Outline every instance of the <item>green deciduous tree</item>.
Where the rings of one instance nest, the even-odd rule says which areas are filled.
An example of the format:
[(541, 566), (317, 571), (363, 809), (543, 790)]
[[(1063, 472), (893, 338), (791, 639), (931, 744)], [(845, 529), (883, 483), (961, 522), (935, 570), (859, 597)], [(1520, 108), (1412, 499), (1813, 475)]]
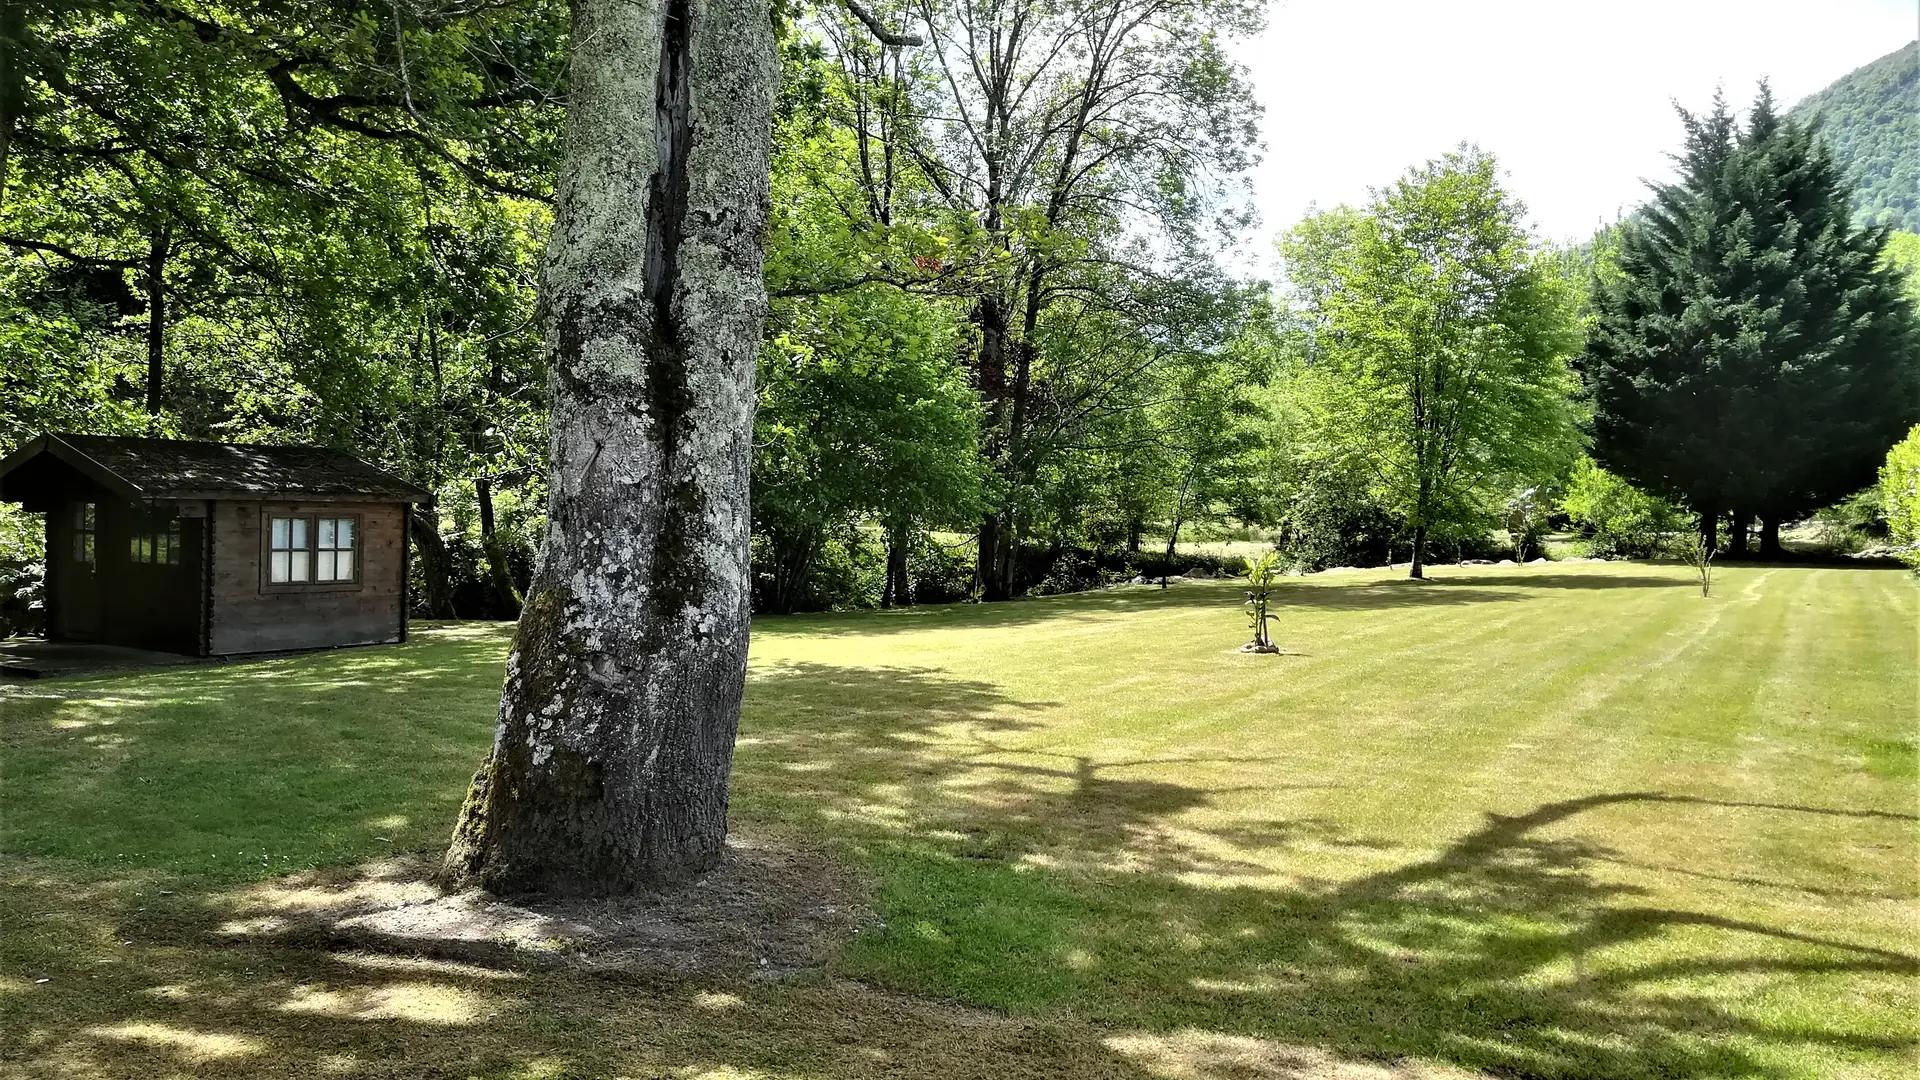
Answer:
[(1887, 521), (1889, 535), (1898, 547), (1902, 561), (1920, 571), (1920, 424), (1916, 424), (1906, 437), (1889, 451), (1877, 477), (1882, 510)]
[(1427, 540), (1438, 529), (1485, 526), (1515, 477), (1549, 478), (1561, 469), (1577, 448), (1568, 361), (1578, 344), (1573, 291), (1551, 256), (1534, 248), (1522, 223), (1522, 207), (1500, 187), (1493, 157), (1470, 147), (1416, 169), (1375, 196), (1364, 210), (1340, 209), (1310, 217), (1282, 242), (1289, 272), (1310, 321), (1310, 344), (1295, 379), (1318, 453), (1360, 469), (1407, 524), (1413, 549), (1411, 576), (1422, 577)]

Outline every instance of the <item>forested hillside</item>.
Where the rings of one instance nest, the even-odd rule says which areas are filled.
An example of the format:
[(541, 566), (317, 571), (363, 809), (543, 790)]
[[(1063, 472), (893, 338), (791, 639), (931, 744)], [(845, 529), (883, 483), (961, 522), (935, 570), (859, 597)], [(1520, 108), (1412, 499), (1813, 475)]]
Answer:
[(1873, 223), (1890, 223), (1907, 230), (1920, 230), (1920, 42), (1915, 42), (1850, 73), (1796, 105), (1790, 114), (1803, 120), (1818, 112), (1831, 149), (1857, 185), (1855, 205), (1859, 219)]

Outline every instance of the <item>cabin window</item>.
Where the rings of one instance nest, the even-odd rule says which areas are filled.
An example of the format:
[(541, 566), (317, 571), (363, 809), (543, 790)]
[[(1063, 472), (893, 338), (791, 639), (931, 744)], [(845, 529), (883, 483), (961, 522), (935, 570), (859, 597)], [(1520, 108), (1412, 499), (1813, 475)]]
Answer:
[(181, 538), (181, 526), (178, 518), (168, 520), (137, 523), (135, 533), (130, 538), (130, 560), (136, 563), (162, 565), (176, 565), (180, 563), (183, 546)]
[(268, 579), (271, 584), (346, 583), (356, 581), (357, 519), (352, 517), (327, 517), (275, 516), (270, 519)]
[(73, 557), (75, 561), (91, 567), (96, 563), (97, 519), (97, 504), (92, 502), (75, 504)]

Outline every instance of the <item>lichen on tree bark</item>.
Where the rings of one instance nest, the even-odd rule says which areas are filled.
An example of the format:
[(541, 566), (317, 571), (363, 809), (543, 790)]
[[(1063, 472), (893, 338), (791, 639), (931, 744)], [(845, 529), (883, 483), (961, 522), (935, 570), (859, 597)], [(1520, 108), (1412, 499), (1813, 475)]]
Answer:
[(542, 283), (542, 308), (553, 395), (548, 527), (508, 664), (494, 747), (476, 775), (442, 870), (445, 881), (503, 892), (616, 893), (690, 877), (716, 864), (724, 847), (729, 774), (745, 671), (748, 625), (748, 480), (755, 358), (766, 304), (762, 277), (771, 106), (778, 70), (767, 7), (752, 0), (574, 0), (568, 133)]

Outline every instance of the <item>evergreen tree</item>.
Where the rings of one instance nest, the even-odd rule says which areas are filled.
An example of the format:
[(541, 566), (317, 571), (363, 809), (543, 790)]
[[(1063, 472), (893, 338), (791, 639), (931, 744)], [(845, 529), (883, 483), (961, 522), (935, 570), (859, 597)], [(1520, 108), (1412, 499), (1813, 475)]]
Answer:
[(1850, 191), (1814, 127), (1779, 117), (1764, 85), (1744, 128), (1737, 124), (1722, 100), (1704, 118), (1681, 112), (1687, 133), (1679, 183), (1665, 186), (1622, 229), (1617, 273), (1596, 282), (1595, 315), (1582, 365), (1594, 404), (1594, 454), (1605, 466), (1651, 492), (1684, 501), (1700, 515), (1702, 536), (1713, 544), (1721, 514), (1731, 512), (1739, 536), (1756, 513), (1764, 521), (1763, 548), (1776, 549), (1779, 523), (1866, 484), (1883, 450), (1915, 417), (1920, 338), (1912, 303), (1882, 256), (1889, 231), (1850, 227)]

